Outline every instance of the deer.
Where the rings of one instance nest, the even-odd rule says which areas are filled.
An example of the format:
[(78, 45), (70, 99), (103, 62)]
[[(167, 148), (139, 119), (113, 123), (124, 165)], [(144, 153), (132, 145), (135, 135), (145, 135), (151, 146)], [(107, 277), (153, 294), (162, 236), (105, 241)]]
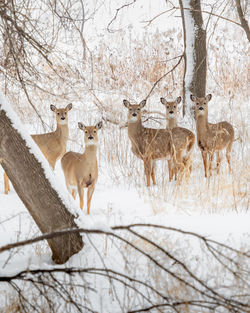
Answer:
[(72, 108), (72, 103), (70, 103), (64, 108), (57, 108), (53, 105), (50, 105), (50, 109), (56, 114), (56, 119), (57, 127), (55, 131), (47, 133), (31, 135), (32, 138), (38, 146), (51, 166), (54, 171), (57, 160), (61, 158), (65, 153), (69, 134), (68, 123), (68, 113)]
[(98, 130), (102, 128), (102, 123), (101, 121), (94, 126), (86, 126), (79, 121), (78, 126), (80, 130), (84, 131), (85, 150), (82, 154), (70, 151), (65, 154), (61, 160), (61, 164), (64, 174), (65, 178), (66, 186), (68, 190), (72, 195), (75, 200), (76, 198), (76, 189), (78, 192), (80, 203), (80, 207), (83, 211), (83, 188), (87, 188), (87, 214), (89, 215), (90, 211), (90, 207), (91, 201), (95, 187), (98, 177), (97, 149), (98, 141)]
[[(160, 102), (165, 106), (166, 112), (166, 129), (170, 130), (171, 132), (174, 128), (178, 128), (180, 132), (181, 130), (183, 133), (183, 138), (186, 142), (186, 149), (182, 152), (186, 154), (183, 157), (183, 165), (186, 170), (187, 178), (190, 176), (192, 169), (192, 157), (191, 157), (195, 140), (195, 135), (189, 130), (185, 128), (181, 127), (178, 126), (177, 121), (178, 109), (178, 105), (181, 101), (181, 97), (179, 96), (173, 101), (168, 101), (164, 98), (162, 97), (160, 98)], [(168, 160), (169, 174), (169, 181), (173, 180), (173, 176), (175, 176), (175, 180), (177, 180), (177, 168), (173, 166), (173, 164), (172, 160)]]
[[(56, 161), (64, 155), (66, 151), (66, 146), (68, 139), (69, 130), (68, 129), (68, 111), (72, 109), (72, 103), (70, 103), (64, 108), (57, 109), (55, 105), (50, 105), (50, 109), (56, 114), (56, 119), (57, 127), (55, 131), (47, 133), (31, 135), (32, 138), (38, 146), (53, 169), (54, 171)], [(4, 173), (4, 191), (7, 195), (10, 190), (9, 181), (8, 177), (6, 173)]]
[(154, 186), (156, 184), (155, 175), (155, 161), (161, 159), (165, 159), (169, 160), (173, 157), (174, 166), (177, 166), (179, 170), (182, 166), (182, 153), (174, 153), (173, 148), (173, 140), (175, 143), (175, 148), (178, 152), (184, 150), (186, 146), (186, 142), (182, 138), (182, 132), (178, 128), (174, 128), (171, 133), (166, 129), (161, 129), (147, 128), (142, 125), (142, 109), (146, 104), (146, 100), (141, 101), (139, 104), (132, 104), (127, 100), (123, 100), (123, 104), (128, 110), (128, 135), (132, 145), (132, 152), (144, 162), (144, 171), (146, 178), (146, 186), (150, 187), (151, 182), (150, 177), (152, 180)]
[(217, 174), (219, 174), (221, 160), (220, 153), (221, 150), (226, 149), (226, 156), (230, 173), (231, 171), (230, 158), (230, 154), (232, 146), (234, 139), (234, 130), (231, 124), (226, 121), (224, 121), (214, 124), (208, 122), (208, 103), (212, 98), (211, 93), (204, 97), (199, 98), (191, 94), (190, 97), (191, 101), (195, 102), (195, 115), (196, 121), (197, 143), (202, 155), (204, 167), (205, 176), (206, 178), (212, 175), (212, 163), (215, 152), (217, 157)]

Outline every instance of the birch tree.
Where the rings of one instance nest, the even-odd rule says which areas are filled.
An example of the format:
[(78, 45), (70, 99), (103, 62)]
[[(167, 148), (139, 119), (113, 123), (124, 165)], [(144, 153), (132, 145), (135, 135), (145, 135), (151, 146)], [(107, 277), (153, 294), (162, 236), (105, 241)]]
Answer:
[(206, 31), (203, 27), (203, 20), (202, 16), (200, 0), (179, 0), (180, 7), (181, 11), (183, 28), (184, 50), (184, 57), (185, 63), (184, 67), (183, 90), (183, 113), (185, 116), (186, 108), (187, 106), (190, 109), (192, 105), (190, 101), (190, 94), (194, 94), (199, 97), (204, 97), (206, 90), (207, 57), (206, 38)]

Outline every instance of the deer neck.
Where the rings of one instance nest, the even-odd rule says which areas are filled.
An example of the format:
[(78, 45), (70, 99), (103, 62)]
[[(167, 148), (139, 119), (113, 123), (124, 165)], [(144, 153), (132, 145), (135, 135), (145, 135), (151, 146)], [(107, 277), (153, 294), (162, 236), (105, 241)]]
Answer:
[(67, 142), (69, 133), (68, 126), (68, 124), (62, 124), (64, 125), (57, 123), (57, 127), (55, 132), (58, 137), (64, 142)]
[(143, 128), (141, 120), (141, 118), (137, 118), (139, 119), (137, 121), (132, 123), (133, 122), (128, 122), (128, 134), (129, 138), (133, 141), (138, 137), (138, 134), (140, 134)]
[(98, 144), (93, 144), (89, 145), (85, 145), (85, 150), (83, 154), (82, 155), (90, 157), (91, 158), (89, 159), (94, 161), (96, 159), (97, 145)]
[(196, 118), (196, 129), (198, 137), (202, 137), (206, 136), (208, 129), (208, 119), (207, 114), (203, 114), (205, 115), (201, 115)]
[(172, 129), (176, 127), (177, 127), (177, 122), (176, 118), (167, 118), (166, 122), (167, 124), (166, 125), (168, 129)]

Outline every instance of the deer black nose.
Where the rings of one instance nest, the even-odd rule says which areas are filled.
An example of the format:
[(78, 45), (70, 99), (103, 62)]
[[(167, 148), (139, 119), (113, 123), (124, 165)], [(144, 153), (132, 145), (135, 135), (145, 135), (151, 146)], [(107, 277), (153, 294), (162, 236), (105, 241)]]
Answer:
[(168, 113), (172, 114), (175, 112), (171, 111)]
[(65, 120), (65, 117), (61, 117), (61, 120)]
[(95, 138), (93, 136), (89, 136), (88, 138), (89, 140), (93, 140)]
[(204, 108), (203, 107), (199, 107), (199, 110), (204, 110)]
[(138, 115), (136, 113), (132, 113), (132, 116), (136, 117)]

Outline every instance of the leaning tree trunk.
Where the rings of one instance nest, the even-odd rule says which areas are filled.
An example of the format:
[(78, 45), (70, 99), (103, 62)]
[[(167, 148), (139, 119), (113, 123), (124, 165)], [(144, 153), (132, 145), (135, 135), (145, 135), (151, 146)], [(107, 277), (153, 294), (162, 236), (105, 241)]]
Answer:
[(206, 43), (206, 31), (203, 27), (203, 22), (201, 9), (200, 0), (179, 0), (182, 18), (183, 29), (184, 39), (184, 59), (185, 63), (184, 68), (183, 91), (183, 116), (185, 114), (187, 106), (190, 110), (192, 106), (190, 99), (190, 94), (193, 94), (199, 97), (204, 97), (206, 90), (206, 78), (207, 64), (206, 60), (207, 56)]
[[(18, 130), (14, 128), (12, 122), (7, 113), (0, 104), (0, 158), (1, 164), (11, 181), (18, 195), (28, 210), (42, 233), (46, 233), (69, 228), (76, 228), (77, 226), (74, 221), (74, 217), (66, 207), (56, 190), (54, 190), (50, 182), (46, 177), (45, 171), (41, 164), (31, 152), (21, 134)], [(61, 264), (66, 262), (71, 256), (81, 250), (83, 246), (83, 242), (80, 234), (70, 234), (48, 240), (48, 243), (52, 251), (52, 256), (54, 261)]]

